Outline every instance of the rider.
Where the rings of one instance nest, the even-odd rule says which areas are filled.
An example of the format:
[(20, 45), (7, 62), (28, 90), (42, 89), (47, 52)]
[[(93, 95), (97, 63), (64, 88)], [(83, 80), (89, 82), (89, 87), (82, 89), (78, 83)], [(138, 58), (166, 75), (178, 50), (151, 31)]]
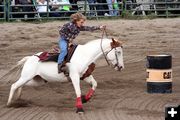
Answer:
[(60, 36), (59, 43), (59, 47), (61, 51), (58, 58), (58, 73), (61, 73), (62, 71), (63, 62), (65, 57), (67, 53), (68, 43), (72, 42), (72, 40), (76, 38), (80, 32), (81, 31), (91, 31), (98, 30), (102, 29), (101, 30), (105, 28), (106, 27), (102, 25), (100, 26), (83, 26), (84, 22), (85, 22), (86, 18), (83, 14), (79, 13), (75, 13), (70, 16), (71, 20), (71, 21), (63, 25), (61, 29), (59, 31)]

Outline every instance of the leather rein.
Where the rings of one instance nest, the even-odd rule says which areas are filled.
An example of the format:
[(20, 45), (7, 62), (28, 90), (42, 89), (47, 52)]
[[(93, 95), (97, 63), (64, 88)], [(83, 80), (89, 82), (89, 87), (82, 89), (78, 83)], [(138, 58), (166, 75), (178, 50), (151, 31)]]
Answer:
[[(109, 52), (111, 52), (114, 48), (115, 50), (116, 64), (112, 66), (113, 68), (117, 67), (119, 71), (120, 69), (121, 71), (121, 67), (119, 67), (119, 62), (118, 55), (116, 47), (111, 47), (111, 51), (110, 49), (106, 54), (104, 51), (102, 47), (102, 45), (104, 34), (105, 34), (107, 38), (107, 34), (106, 29), (103, 29), (103, 31), (101, 39), (101, 44), (100, 44), (102, 52), (103, 52), (103, 55), (109, 67), (110, 66), (111, 66), (110, 62), (108, 62), (113, 60), (108, 60), (107, 56)], [(121, 47), (122, 47), (122, 46), (121, 45)]]

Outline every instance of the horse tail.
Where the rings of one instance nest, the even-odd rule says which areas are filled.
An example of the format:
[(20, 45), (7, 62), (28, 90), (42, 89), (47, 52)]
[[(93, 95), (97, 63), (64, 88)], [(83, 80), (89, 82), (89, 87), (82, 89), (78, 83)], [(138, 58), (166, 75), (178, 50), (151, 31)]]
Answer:
[(16, 81), (18, 77), (21, 77), (19, 76), (24, 65), (24, 63), (32, 56), (27, 56), (23, 58), (19, 61), (18, 62), (15, 66), (14, 66), (6, 73), (2, 76), (0, 78), (0, 82), (3, 81), (3, 83), (10, 83), (12, 81), (12, 77), (14, 79), (15, 77)]

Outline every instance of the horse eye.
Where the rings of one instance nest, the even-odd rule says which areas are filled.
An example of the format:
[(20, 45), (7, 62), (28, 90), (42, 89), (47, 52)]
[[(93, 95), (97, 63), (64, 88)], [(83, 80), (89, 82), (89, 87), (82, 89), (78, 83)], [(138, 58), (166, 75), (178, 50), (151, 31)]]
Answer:
[(121, 52), (119, 51), (116, 53), (121, 54)]

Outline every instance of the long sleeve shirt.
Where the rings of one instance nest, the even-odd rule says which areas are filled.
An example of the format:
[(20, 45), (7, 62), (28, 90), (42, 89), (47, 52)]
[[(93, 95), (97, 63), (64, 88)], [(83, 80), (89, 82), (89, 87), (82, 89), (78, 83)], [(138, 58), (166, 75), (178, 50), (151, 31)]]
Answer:
[(80, 32), (81, 31), (91, 31), (98, 30), (101, 28), (97, 26), (90, 26), (92, 27), (88, 26), (83, 26), (79, 27), (75, 24), (71, 22), (70, 22), (65, 24), (61, 27), (63, 28), (60, 28), (59, 32), (60, 36), (65, 38), (65, 39), (69, 41), (70, 40), (72, 40), (76, 38)]

